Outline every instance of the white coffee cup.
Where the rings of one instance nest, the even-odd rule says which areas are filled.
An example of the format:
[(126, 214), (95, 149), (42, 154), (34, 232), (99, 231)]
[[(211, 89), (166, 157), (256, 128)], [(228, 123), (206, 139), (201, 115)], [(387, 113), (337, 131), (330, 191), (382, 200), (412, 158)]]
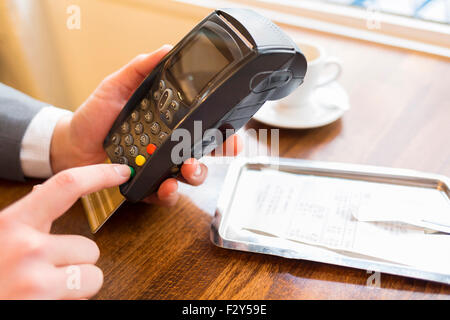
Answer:
[(342, 71), (342, 65), (336, 58), (327, 56), (323, 47), (316, 44), (309, 43), (297, 42), (297, 45), (305, 56), (307, 61), (307, 71), (302, 85), (285, 98), (280, 101), (283, 106), (294, 107), (300, 107), (308, 105), (314, 90), (319, 87), (325, 86), (338, 79)]

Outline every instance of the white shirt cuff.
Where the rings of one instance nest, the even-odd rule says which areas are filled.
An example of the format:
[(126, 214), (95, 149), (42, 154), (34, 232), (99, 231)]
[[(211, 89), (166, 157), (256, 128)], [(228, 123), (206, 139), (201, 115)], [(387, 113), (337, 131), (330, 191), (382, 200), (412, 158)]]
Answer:
[(72, 114), (71, 112), (66, 110), (57, 108), (52, 106), (48, 106), (41, 109), (31, 121), (25, 132), (21, 145), (20, 158), (23, 173), (26, 177), (41, 178), (48, 178), (53, 174), (50, 161), (50, 149), (53, 132), (57, 122), (59, 121), (61, 117)]

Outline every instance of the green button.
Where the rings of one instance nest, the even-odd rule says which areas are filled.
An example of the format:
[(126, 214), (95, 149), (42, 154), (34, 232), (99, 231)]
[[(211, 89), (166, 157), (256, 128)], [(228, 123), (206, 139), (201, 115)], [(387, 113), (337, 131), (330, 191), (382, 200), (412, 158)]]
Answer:
[(135, 175), (135, 169), (133, 167), (129, 166), (129, 167), (131, 171), (130, 179), (131, 177), (132, 179)]

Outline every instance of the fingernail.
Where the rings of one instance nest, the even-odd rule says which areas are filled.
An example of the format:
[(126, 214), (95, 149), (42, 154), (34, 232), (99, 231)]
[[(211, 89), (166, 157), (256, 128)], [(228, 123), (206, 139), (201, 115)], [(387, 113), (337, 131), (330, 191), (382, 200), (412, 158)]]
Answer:
[(177, 195), (178, 191), (178, 185), (177, 188), (171, 192), (168, 196), (168, 197), (172, 197), (176, 195)]
[(131, 168), (125, 165), (116, 165), (114, 168), (114, 169), (120, 176), (129, 178), (131, 174)]
[(171, 198), (177, 194), (177, 190), (174, 191), (167, 195), (167, 198)]
[(166, 49), (171, 50), (173, 47), (173, 45), (169, 44), (163, 44), (165, 45), (161, 46), (159, 50)]
[(194, 171), (194, 176), (198, 177), (199, 176), (200, 176), (202, 172), (202, 168), (200, 163), (198, 163), (197, 166), (195, 173)]
[(36, 184), (38, 185), (34, 185), (32, 189), (32, 191), (34, 191), (39, 189), (43, 186), (40, 184)]

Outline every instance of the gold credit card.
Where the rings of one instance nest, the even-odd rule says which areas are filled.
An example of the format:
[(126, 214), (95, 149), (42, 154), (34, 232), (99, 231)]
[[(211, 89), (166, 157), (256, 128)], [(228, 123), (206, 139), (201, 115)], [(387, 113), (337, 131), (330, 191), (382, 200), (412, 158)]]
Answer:
[(98, 192), (92, 193), (82, 197), (81, 199), (83, 204), (88, 222), (93, 233), (97, 232), (100, 228), (109, 218), (122, 204), (125, 200), (125, 199), (120, 192), (119, 187), (111, 187), (113, 188), (104, 189)]
[[(101, 227), (114, 213), (125, 201), (125, 199), (121, 193), (119, 187), (112, 187), (86, 195), (81, 198), (83, 206), (85, 210), (86, 216), (91, 229), (92, 233), (96, 233)], [(111, 163), (108, 159), (105, 163)]]

